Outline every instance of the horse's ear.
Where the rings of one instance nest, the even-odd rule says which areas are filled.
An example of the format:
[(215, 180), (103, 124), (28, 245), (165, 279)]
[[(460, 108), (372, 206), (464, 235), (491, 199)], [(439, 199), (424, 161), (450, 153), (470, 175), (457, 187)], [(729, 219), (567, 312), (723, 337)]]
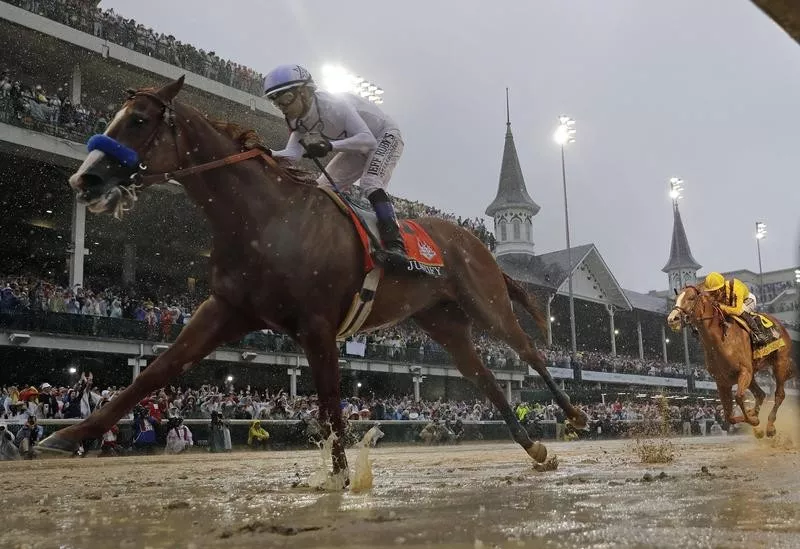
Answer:
[(168, 103), (172, 101), (182, 88), (185, 79), (185, 75), (182, 75), (181, 77), (174, 81), (164, 86), (158, 90), (157, 95), (163, 99), (164, 101)]

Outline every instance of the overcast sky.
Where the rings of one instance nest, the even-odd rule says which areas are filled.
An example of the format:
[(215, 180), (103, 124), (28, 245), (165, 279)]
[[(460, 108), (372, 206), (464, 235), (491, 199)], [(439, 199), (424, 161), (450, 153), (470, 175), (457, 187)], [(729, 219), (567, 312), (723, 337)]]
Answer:
[(633, 0), (510, 1), (491, 4), (483, 0), (382, 2), (359, 0), (324, 2), (289, 0), (219, 2), (207, 0), (106, 0), (100, 6), (264, 73), (280, 63), (300, 63), (316, 74), (324, 63), (338, 62), (386, 89), (384, 109), (401, 125), (406, 149), (390, 185), (390, 192), (468, 217), (480, 216), (496, 194), (505, 128), (505, 87), (510, 87), (512, 128), (529, 193), (542, 208), (533, 223), (537, 254), (565, 247), (559, 153), (552, 136), (558, 114), (566, 113), (577, 120), (577, 142), (566, 151), (572, 244), (594, 242), (619, 282), (626, 288), (642, 291), (667, 288), (666, 276), (660, 271), (668, 257), (672, 223), (667, 181), (672, 175), (684, 178), (686, 190), (681, 210), (694, 256), (708, 270), (758, 269), (754, 231), (756, 220), (768, 223), (768, 237), (761, 246), (765, 271), (797, 265), (800, 152), (800, 48), (747, 0), (675, 0), (668, 2)]

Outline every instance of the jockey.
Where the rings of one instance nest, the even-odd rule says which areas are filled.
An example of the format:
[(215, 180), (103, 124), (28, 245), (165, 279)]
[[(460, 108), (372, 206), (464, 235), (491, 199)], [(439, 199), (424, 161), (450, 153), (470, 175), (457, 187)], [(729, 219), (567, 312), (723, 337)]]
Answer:
[(724, 313), (744, 319), (751, 328), (755, 344), (766, 343), (767, 335), (761, 324), (754, 315), (756, 307), (756, 298), (744, 283), (734, 278), (728, 281), (719, 272), (712, 272), (707, 275), (704, 282), (704, 287), (718, 303)]
[[(309, 72), (300, 65), (281, 65), (268, 73), (263, 82), (265, 96), (282, 112), (291, 131), (286, 148), (272, 152), (273, 156), (294, 159), (305, 158), (322, 158), (331, 152), (336, 153), (325, 169), (341, 190), (345, 190), (359, 179), (361, 188), (371, 204), (377, 216), (379, 233), (384, 244), (387, 264), (398, 267), (406, 266), (408, 259), (391, 199), (385, 190), (404, 147), (400, 132), (394, 121), (368, 100), (351, 93), (334, 94), (319, 90)], [(332, 186), (324, 175), (317, 180), (319, 186)]]

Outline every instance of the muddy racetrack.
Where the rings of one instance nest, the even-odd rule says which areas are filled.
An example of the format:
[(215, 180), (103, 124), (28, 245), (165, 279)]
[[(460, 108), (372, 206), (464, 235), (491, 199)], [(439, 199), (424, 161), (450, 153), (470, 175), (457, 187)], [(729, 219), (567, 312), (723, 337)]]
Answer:
[[(319, 466), (319, 451), (271, 452), (111, 458), (53, 458), (1, 464), (3, 522), (0, 547), (86, 549), (129, 548), (177, 548), (436, 547), (459, 548), (522, 547), (749, 547), (800, 547), (800, 451), (783, 436), (777, 443), (748, 436), (720, 436), (674, 440), (679, 454), (672, 464), (652, 466), (639, 463), (630, 441), (551, 443), (547, 448), (561, 459), (557, 472), (535, 472), (527, 455), (514, 444), (477, 444), (435, 447), (381, 446), (371, 451), (375, 479), (373, 489), (365, 494), (319, 492), (300, 485)], [(357, 450), (347, 451), (353, 466)]]

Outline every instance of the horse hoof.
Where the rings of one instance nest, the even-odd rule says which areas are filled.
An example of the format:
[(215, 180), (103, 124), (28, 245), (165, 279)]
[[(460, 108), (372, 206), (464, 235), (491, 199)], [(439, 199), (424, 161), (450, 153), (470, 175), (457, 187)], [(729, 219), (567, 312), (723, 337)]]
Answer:
[(772, 427), (768, 427), (766, 431), (766, 436), (769, 438), (774, 437), (776, 434), (776, 430), (774, 426), (770, 426)]
[(73, 456), (78, 451), (79, 445), (78, 443), (59, 437), (54, 434), (47, 437), (35, 446), (36, 452), (47, 452), (56, 454)]
[(548, 453), (546, 447), (542, 444), (538, 442), (534, 442), (532, 446), (526, 449), (526, 451), (532, 459), (539, 463), (545, 462)]
[(764, 436), (764, 430), (759, 428), (754, 428), (753, 431), (754, 436), (758, 439), (762, 439)]
[(569, 423), (577, 430), (585, 431), (588, 430), (588, 416), (584, 413), (582, 411), (580, 417), (572, 418), (568, 419)]

